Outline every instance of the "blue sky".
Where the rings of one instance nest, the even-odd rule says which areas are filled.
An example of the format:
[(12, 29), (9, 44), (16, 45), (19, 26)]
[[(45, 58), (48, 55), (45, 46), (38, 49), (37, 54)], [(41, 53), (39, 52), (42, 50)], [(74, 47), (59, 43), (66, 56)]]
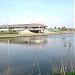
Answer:
[(22, 23), (20, 24), (25, 23), (42, 23), (48, 25), (50, 27), (56, 27), (54, 26), (60, 27), (64, 26), (69, 27), (74, 27), (74, 0), (0, 0), (0, 24), (17, 24)]

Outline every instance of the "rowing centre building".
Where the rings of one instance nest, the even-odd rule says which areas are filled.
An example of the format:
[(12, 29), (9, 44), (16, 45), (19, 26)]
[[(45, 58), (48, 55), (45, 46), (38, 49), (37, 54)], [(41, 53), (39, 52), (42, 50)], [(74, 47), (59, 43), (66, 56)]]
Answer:
[(11, 30), (15, 32), (19, 32), (17, 33), (21, 34), (29, 32), (39, 33), (43, 33), (47, 32), (47, 27), (49, 27), (43, 24), (14, 24), (12, 25), (0, 25), (0, 32)]

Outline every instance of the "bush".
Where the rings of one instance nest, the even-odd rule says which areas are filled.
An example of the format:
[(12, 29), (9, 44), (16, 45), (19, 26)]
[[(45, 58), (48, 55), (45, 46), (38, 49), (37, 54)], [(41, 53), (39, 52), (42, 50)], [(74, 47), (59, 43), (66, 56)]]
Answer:
[(4, 32), (0, 32), (0, 34), (18, 34), (18, 32), (8, 31), (2, 31)]

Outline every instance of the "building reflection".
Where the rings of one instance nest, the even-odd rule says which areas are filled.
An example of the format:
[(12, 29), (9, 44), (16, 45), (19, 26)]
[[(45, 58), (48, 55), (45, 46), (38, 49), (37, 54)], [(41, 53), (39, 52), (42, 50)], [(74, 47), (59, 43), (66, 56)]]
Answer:
[(30, 45), (42, 44), (47, 43), (47, 38), (45, 38), (40, 36), (38, 37), (24, 37), (14, 38), (4, 39), (2, 40), (1, 38), (0, 43), (8, 43), (8, 41), (9, 39), (9, 43), (12, 44), (32, 44)]
[(46, 38), (39, 36), (37, 37), (22, 37), (12, 38), (4, 39), (0, 39), (0, 43), (4, 43), (7, 44), (7, 52), (8, 60), (7, 58), (8, 62), (7, 67), (4, 71), (4, 73), (3, 71), (0, 75), (11, 75), (9, 74), (13, 75), (9, 72), (12, 72), (12, 68), (10, 66), (10, 44), (14, 44), (23, 45), (33, 45), (36, 50), (36, 48), (37, 46), (40, 50), (43, 46), (43, 44), (47, 43), (47, 38)]

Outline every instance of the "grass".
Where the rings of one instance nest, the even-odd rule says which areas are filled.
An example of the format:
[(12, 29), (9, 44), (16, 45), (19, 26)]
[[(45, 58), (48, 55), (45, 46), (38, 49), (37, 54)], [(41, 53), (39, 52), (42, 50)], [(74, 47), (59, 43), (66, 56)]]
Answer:
[(67, 32), (56, 32), (44, 33), (31, 33), (27, 34), (29, 33), (25, 34), (19, 34), (15, 32), (0, 32), (0, 38), (10, 38), (21, 37), (34, 36), (44, 36), (51, 35), (64, 34), (70, 34)]
[(40, 33), (32, 33), (30, 34), (0, 34), (0, 38), (10, 38), (21, 37), (34, 36), (45, 36), (50, 34)]

